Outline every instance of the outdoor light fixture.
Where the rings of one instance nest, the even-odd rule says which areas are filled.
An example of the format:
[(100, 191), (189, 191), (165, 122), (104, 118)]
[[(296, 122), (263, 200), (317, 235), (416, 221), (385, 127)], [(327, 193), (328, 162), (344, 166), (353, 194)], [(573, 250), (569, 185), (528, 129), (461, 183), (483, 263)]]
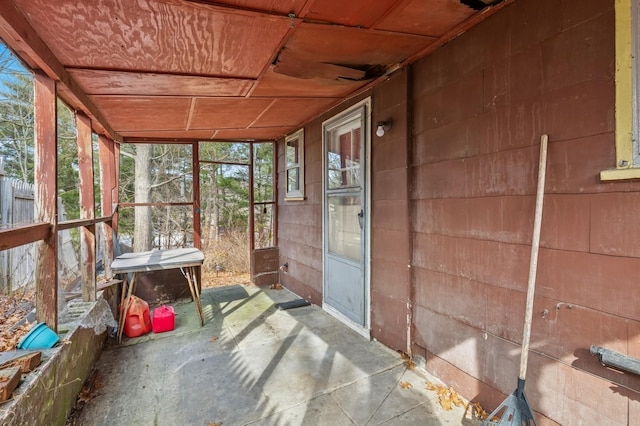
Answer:
[(389, 131), (391, 127), (391, 123), (387, 121), (380, 121), (377, 124), (376, 136), (380, 137), (384, 136), (385, 132)]

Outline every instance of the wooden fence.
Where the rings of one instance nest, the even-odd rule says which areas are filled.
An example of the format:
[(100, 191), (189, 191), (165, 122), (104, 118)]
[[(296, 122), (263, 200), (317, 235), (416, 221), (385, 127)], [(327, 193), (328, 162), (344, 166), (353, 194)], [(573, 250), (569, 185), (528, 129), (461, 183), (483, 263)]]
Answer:
[[(20, 225), (30, 224), (34, 222), (34, 185), (15, 179), (6, 177), (0, 174), (0, 228), (7, 228)], [(16, 290), (34, 283), (35, 257), (35, 243), (7, 250), (0, 251), (0, 293), (10, 293)], [(73, 246), (71, 234), (67, 229), (59, 233), (59, 273), (61, 282), (68, 282), (79, 275), (78, 257)], [(64, 220), (64, 209), (59, 201), (59, 220)]]

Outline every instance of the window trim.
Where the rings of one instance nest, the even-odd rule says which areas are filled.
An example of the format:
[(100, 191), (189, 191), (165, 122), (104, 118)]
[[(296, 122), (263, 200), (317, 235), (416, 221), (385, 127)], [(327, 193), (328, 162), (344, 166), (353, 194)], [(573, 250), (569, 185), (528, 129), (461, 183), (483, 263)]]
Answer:
[[(304, 190), (305, 186), (304, 179), (304, 163), (305, 159), (304, 154), (304, 127), (285, 137), (285, 148), (284, 153), (285, 173), (284, 177), (285, 185), (285, 201), (299, 201), (305, 199)], [(298, 139), (298, 163), (289, 163), (287, 157), (288, 142)], [(299, 189), (294, 191), (288, 191), (288, 176), (289, 170), (298, 168), (298, 183)]]
[(638, 57), (640, 46), (635, 40), (640, 34), (639, 0), (615, 0), (615, 58), (616, 62), (615, 81), (615, 136), (616, 158), (615, 169), (604, 170), (600, 172), (600, 180), (605, 181), (623, 180), (640, 178), (640, 144), (639, 126), (640, 112), (638, 106), (640, 99), (640, 61)]

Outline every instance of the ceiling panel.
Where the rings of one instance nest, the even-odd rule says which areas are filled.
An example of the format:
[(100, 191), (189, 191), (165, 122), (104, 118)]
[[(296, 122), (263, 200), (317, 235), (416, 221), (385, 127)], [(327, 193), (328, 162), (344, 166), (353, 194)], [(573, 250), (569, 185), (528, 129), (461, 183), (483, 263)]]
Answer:
[(117, 132), (132, 130), (185, 130), (191, 103), (191, 98), (153, 97), (107, 96), (91, 96), (91, 98)]
[(461, 22), (473, 15), (476, 11), (456, 0), (406, 0), (393, 10), (376, 25), (376, 29), (380, 29), (438, 37), (442, 36)]
[(353, 66), (372, 65), (389, 65), (397, 63), (417, 52), (437, 39), (421, 36), (380, 32), (367, 30), (305, 23), (300, 26), (285, 46), (300, 55), (305, 55), (313, 57), (315, 62)]
[(368, 83), (368, 81), (329, 80), (318, 78), (303, 79), (288, 76), (274, 72), (273, 65), (263, 76), (252, 93), (253, 96), (260, 97), (343, 97)]
[(70, 72), (87, 94), (138, 95), (179, 96), (245, 96), (256, 80), (191, 76), (164, 74), (95, 70), (77, 69), (71, 69)]
[[(485, 3), (456, 0), (94, 0), (8, 0), (12, 7), (3, 8), (3, 13), (19, 15), (7, 25), (14, 26), (9, 44), (14, 50), (25, 54), (27, 63), (38, 64), (58, 80), (58, 94), (75, 109), (84, 111), (92, 118), (94, 130), (128, 138), (243, 139), (268, 139), (289, 133), (364, 87), (380, 82), (388, 72), (406, 64), (407, 59), (415, 60), (491, 14), (471, 9), (462, 3), (476, 4), (481, 10)], [(89, 98), (96, 106), (82, 105)]]
[(275, 124), (283, 126), (294, 126), (310, 119), (315, 116), (320, 114), (325, 111), (332, 105), (337, 103), (340, 99), (324, 98), (318, 99), (310, 98), (305, 99), (278, 99), (255, 121), (254, 125), (258, 127), (266, 127)]
[(399, 0), (350, 0), (346, 1), (342, 0), (323, 0), (313, 2), (310, 7), (304, 18), (308, 20), (312, 20), (337, 23), (348, 26), (369, 28), (375, 22), (392, 6)]
[(270, 99), (217, 99), (201, 98), (196, 100), (193, 116), (190, 124), (189, 129), (215, 129), (238, 128), (246, 128), (274, 101)]
[(62, 0), (47, 2), (27, 0), (16, 0), (36, 30), (63, 64), (74, 67), (148, 71), (220, 76), (228, 76), (256, 78), (267, 64), (289, 27), (289, 18), (234, 12), (226, 9), (191, 2), (146, 0), (105, 0), (94, 2), (79, 2), (75, 0)]

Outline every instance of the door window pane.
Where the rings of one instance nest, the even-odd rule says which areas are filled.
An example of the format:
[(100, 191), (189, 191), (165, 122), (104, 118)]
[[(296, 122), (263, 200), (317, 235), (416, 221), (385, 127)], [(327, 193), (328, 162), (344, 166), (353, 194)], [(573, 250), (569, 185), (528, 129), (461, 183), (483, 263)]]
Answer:
[(359, 262), (361, 257), (361, 229), (360, 220), (362, 220), (359, 214), (361, 213), (360, 196), (328, 196), (328, 248), (330, 253), (348, 258), (353, 260)]
[(327, 148), (328, 180), (328, 185), (329, 189), (360, 186), (361, 182), (360, 152), (361, 144), (361, 130), (359, 120), (358, 119), (330, 131)]

